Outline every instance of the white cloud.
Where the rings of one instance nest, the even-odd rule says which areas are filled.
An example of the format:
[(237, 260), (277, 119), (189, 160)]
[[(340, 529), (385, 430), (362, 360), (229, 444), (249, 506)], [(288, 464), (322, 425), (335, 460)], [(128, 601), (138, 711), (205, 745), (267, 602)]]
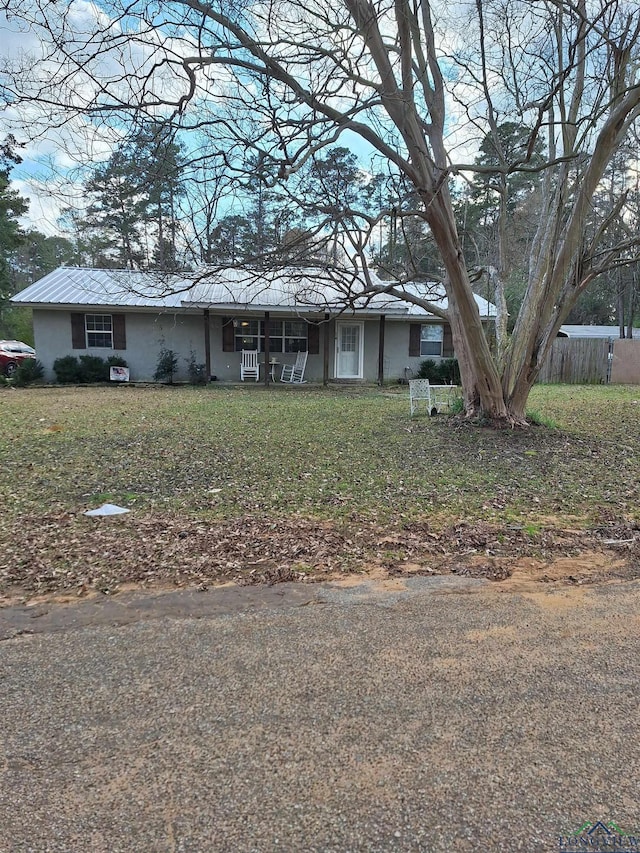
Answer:
[(18, 179), (12, 181), (12, 186), (25, 198), (29, 200), (29, 211), (27, 215), (21, 218), (20, 222), (23, 228), (38, 230), (48, 236), (52, 236), (60, 233), (57, 221), (61, 211), (61, 206), (59, 200), (54, 198), (47, 192), (41, 193), (29, 182)]

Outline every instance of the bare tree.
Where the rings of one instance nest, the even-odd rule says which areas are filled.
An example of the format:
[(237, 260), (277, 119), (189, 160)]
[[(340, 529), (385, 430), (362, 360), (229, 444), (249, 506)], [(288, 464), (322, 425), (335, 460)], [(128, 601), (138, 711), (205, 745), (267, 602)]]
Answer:
[[(593, 230), (584, 228), (592, 214), (591, 203), (607, 165), (640, 114), (640, 18), (635, 0), (479, 0), (451, 4), (430, 0), (276, 0), (263, 4), (176, 0), (168, 4), (104, 2), (94, 20), (87, 19), (87, 4), (53, 4), (39, 0), (13, 0), (6, 13), (43, 33), (44, 56), (5, 67), (2, 78), (5, 97), (14, 109), (39, 103), (47, 126), (80, 120), (120, 127), (125, 121), (169, 116), (184, 130), (208, 127), (233, 171), (238, 150), (253, 152), (283, 186), (295, 188), (298, 172), (326, 147), (356, 136), (418, 204), (410, 213), (426, 221), (441, 258), (448, 310), (403, 290), (401, 283), (384, 288), (392, 295), (415, 302), (450, 321), (463, 384), (466, 413), (500, 425), (524, 425), (526, 400), (560, 325), (590, 281), (633, 244), (633, 237), (600, 253), (600, 242), (625, 202), (622, 194)], [(451, 199), (456, 178), (484, 168), (503, 176), (535, 168), (542, 173), (542, 213), (532, 245), (526, 294), (511, 337), (495, 359), (476, 306)], [(481, 140), (507, 120), (532, 129), (523, 150), (500, 154), (498, 165), (481, 166), (473, 158)], [(366, 274), (370, 235), (379, 227), (379, 216), (344, 210), (344, 244), (353, 266)], [(541, 137), (547, 153), (543, 165), (530, 159)], [(464, 31), (464, 45), (457, 44), (455, 33)]]

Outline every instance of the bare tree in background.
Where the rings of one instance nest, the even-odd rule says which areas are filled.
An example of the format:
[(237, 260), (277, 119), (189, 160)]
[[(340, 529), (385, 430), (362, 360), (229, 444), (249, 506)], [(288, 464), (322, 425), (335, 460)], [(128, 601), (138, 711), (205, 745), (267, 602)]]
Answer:
[[(448, 310), (403, 290), (401, 284), (385, 288), (394, 296), (416, 302), (450, 322), (463, 382), (466, 413), (500, 425), (524, 425), (526, 401), (560, 325), (589, 282), (635, 244), (634, 236), (599, 251), (610, 224), (622, 211), (626, 200), (623, 192), (592, 228), (592, 200), (607, 166), (640, 114), (640, 16), (636, 0), (481, 0), (459, 3), (413, 0), (278, 0), (264, 4), (181, 0), (164, 4), (104, 2), (92, 20), (84, 3), (53, 4), (39, 0), (16, 0), (4, 5), (8, 17), (42, 33), (45, 55), (6, 66), (2, 75), (4, 98), (15, 110), (41, 108), (43, 128), (82, 118), (93, 128), (100, 122), (117, 129), (143, 118), (170, 117), (184, 131), (207, 128), (232, 170), (238, 168), (239, 152), (250, 151), (293, 196), (298, 173), (326, 147), (358, 138), (397, 184), (409, 188), (418, 214), (428, 225), (441, 259)], [(542, 216), (532, 245), (526, 293), (511, 336), (496, 358), (491, 351), (473, 295), (450, 194), (456, 176), (490, 168), (499, 177), (534, 168), (542, 172)], [(519, 152), (502, 152), (496, 164), (483, 167), (474, 161), (480, 142), (507, 120), (532, 129)], [(345, 209), (344, 246), (353, 267), (366, 273), (370, 236), (379, 225), (379, 218)], [(545, 140), (545, 163), (530, 163), (539, 138)]]

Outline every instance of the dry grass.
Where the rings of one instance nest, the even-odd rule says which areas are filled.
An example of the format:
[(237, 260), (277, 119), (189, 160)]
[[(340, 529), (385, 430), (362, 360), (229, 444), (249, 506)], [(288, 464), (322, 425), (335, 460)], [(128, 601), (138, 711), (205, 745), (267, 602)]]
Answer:
[[(122, 582), (183, 584), (327, 577), (328, 573), (362, 571), (373, 562), (389, 571), (472, 571), (471, 558), (490, 557), (481, 573), (498, 578), (509, 574), (508, 559), (526, 556), (544, 561), (581, 552), (579, 548), (626, 547), (624, 577), (634, 564), (639, 517), (640, 447), (640, 388), (545, 386), (535, 389), (530, 405), (539, 420), (555, 423), (557, 428), (533, 427), (527, 432), (492, 432), (438, 418), (409, 418), (406, 389), (171, 388), (115, 387), (0, 390), (3, 415), (1, 487), (6, 499), (0, 529), (0, 593), (8, 597), (64, 590), (115, 590)], [(82, 513), (106, 500), (132, 509), (129, 515), (107, 520), (87, 519)]]

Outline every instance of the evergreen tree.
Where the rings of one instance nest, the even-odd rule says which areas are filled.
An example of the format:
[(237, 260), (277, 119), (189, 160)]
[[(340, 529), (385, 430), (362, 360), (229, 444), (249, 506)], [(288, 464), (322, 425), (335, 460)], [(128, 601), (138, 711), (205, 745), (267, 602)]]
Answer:
[[(640, 293), (638, 287), (640, 268), (638, 248), (633, 238), (640, 228), (640, 195), (636, 168), (637, 152), (635, 145), (624, 145), (619, 148), (609, 163), (600, 186), (592, 198), (592, 213), (586, 232), (590, 239), (599, 239), (601, 252), (614, 252), (618, 260), (615, 268), (594, 278), (571, 311), (567, 322), (605, 324), (618, 323), (621, 337), (631, 336), (634, 323), (634, 316), (640, 303)], [(602, 221), (608, 222), (603, 234), (601, 226)]]
[(143, 265), (144, 253), (142, 245), (140, 221), (143, 207), (138, 190), (138, 170), (125, 151), (120, 149), (112, 155), (107, 163), (95, 168), (92, 177), (85, 183), (85, 190), (92, 200), (79, 224), (81, 230), (87, 234), (98, 233), (102, 235), (102, 242), (113, 247), (118, 266), (133, 268)]
[(28, 201), (10, 186), (10, 171), (23, 160), (16, 152), (17, 142), (13, 136), (8, 136), (0, 146), (0, 337), (9, 338), (19, 337), (24, 338), (30, 343), (32, 338), (30, 312), (16, 310), (8, 300), (18, 290), (10, 261), (12, 255), (25, 239), (25, 234), (19, 223), (19, 218), (28, 212)]
[(518, 312), (524, 294), (531, 243), (540, 214), (538, 187), (540, 183), (539, 167), (543, 164), (543, 142), (538, 138), (530, 146), (531, 130), (524, 125), (508, 121), (498, 125), (484, 136), (475, 162), (476, 170), (468, 189), (456, 203), (465, 257), (468, 267), (484, 270), (484, 275), (477, 277), (476, 289), (489, 301), (494, 301), (498, 306), (503, 337)]
[(100, 226), (95, 219), (91, 220), (78, 211), (72, 208), (67, 208), (61, 214), (58, 220), (58, 226), (66, 234), (73, 248), (73, 255), (68, 261), (76, 266), (94, 268), (112, 268), (120, 266), (115, 249), (117, 241), (113, 234), (112, 230)]
[(243, 188), (247, 201), (246, 211), (244, 217), (244, 227), (241, 239), (241, 252), (242, 260), (251, 260), (260, 265), (267, 264), (267, 257), (275, 248), (278, 242), (278, 233), (276, 223), (277, 208), (284, 202), (277, 195), (273, 188), (274, 180), (273, 170), (266, 155), (261, 153), (247, 157), (245, 169), (247, 176)]
[(17, 142), (13, 136), (8, 136), (0, 146), (0, 300), (5, 301), (13, 292), (13, 286), (8, 258), (10, 253), (20, 245), (25, 239), (25, 234), (19, 223), (19, 218), (28, 212), (28, 201), (10, 186), (10, 173), (14, 166), (23, 161), (16, 152)]
[(245, 242), (247, 236), (250, 232), (248, 221), (244, 216), (230, 214), (219, 220), (210, 231), (208, 241), (205, 263), (219, 265), (233, 265), (243, 260), (248, 252), (248, 247)]
[(306, 214), (316, 225), (320, 244), (316, 249), (316, 254), (324, 257), (325, 262), (336, 264), (342, 257), (341, 247), (348, 233), (358, 231), (361, 225), (359, 220), (372, 198), (367, 192), (368, 177), (360, 168), (355, 154), (345, 147), (327, 148), (324, 155), (314, 157), (299, 192)]
[(122, 152), (125, 161), (130, 164), (132, 183), (137, 199), (137, 210), (146, 228), (152, 227), (153, 243), (149, 265), (158, 269), (173, 270), (180, 266), (176, 244), (178, 217), (178, 202), (185, 192), (181, 174), (185, 159), (180, 145), (176, 142), (173, 128), (168, 124), (156, 122), (144, 126), (129, 140)]
[(36, 230), (32, 229), (25, 233), (22, 241), (10, 254), (12, 289), (14, 293), (24, 288), (61, 266), (73, 262), (75, 255), (75, 248), (73, 243), (65, 237), (57, 236), (48, 236)]
[(174, 141), (171, 129), (162, 123), (154, 123), (140, 129), (115, 151), (106, 163), (96, 168), (85, 185), (86, 192), (92, 200), (84, 216), (76, 220), (76, 229), (83, 235), (81, 253), (89, 256), (94, 266), (99, 255), (102, 266), (143, 267), (174, 269), (180, 266), (176, 247), (177, 217), (177, 202), (185, 192), (181, 180), (181, 169), (183, 162), (180, 146)]

